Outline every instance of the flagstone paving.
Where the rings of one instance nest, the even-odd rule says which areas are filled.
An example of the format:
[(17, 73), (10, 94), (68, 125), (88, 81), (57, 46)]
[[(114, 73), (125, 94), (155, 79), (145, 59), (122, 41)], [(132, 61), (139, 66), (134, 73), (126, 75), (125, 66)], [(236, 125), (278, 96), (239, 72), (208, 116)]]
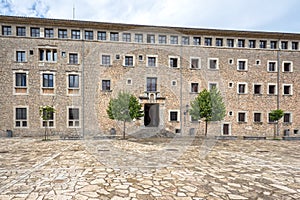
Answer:
[(248, 141), (244, 140), (226, 141), (216, 141), (211, 139), (203, 140), (191, 138), (179, 138), (163, 142), (149, 141), (141, 143), (136, 141), (120, 140), (57, 140), (44, 142), (40, 139), (26, 138), (0, 138), (0, 200), (13, 199), (40, 200), (57, 199), (62, 200), (66, 199), (91, 200), (95, 199), (132, 200), (140, 199), (176, 200), (225, 199), (300, 199), (300, 141)]

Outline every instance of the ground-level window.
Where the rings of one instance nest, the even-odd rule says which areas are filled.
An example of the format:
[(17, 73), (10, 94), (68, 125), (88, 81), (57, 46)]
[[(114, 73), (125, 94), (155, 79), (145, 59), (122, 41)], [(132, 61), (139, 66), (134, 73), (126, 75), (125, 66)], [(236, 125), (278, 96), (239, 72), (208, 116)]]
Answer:
[(48, 120), (42, 120), (42, 126), (45, 127), (54, 127), (54, 112), (50, 112), (48, 113), (46, 109), (43, 109), (43, 115), (44, 117), (42, 118), (48, 118)]
[(80, 114), (79, 108), (69, 108), (68, 111), (68, 126), (74, 128), (80, 127), (79, 116), (79, 112)]
[(15, 127), (17, 128), (28, 127), (27, 116), (27, 108), (21, 107), (19, 108), (15, 108)]
[(170, 111), (169, 112), (169, 121), (180, 121), (179, 116), (179, 111), (177, 110), (172, 110)]

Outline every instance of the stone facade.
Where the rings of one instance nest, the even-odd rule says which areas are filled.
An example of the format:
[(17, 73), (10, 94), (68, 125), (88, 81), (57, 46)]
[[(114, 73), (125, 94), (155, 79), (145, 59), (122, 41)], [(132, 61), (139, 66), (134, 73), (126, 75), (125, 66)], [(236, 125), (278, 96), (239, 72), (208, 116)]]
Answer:
[[(123, 125), (108, 118), (106, 111), (109, 100), (117, 95), (119, 91), (127, 91), (135, 95), (143, 106), (146, 115), (142, 120), (129, 123), (127, 128), (129, 133), (148, 127), (155, 127), (186, 135), (190, 134), (194, 129), (196, 134), (202, 135), (204, 122), (192, 122), (188, 112), (190, 101), (194, 99), (202, 89), (216, 85), (222, 93), (225, 102), (227, 113), (223, 121), (209, 124), (210, 133), (218, 135), (226, 134), (235, 135), (258, 135), (269, 136), (273, 135), (274, 125), (268, 121), (268, 113), (279, 106), (287, 114), (280, 122), (280, 130), (290, 129), (292, 134), (300, 129), (299, 89), (300, 78), (299, 74), (300, 54), (299, 48), (300, 34), (216, 30), (172, 27), (164, 27), (62, 20), (0, 16), (1, 31), (0, 42), (3, 49), (0, 53), (1, 67), (0, 130), (13, 130), (15, 135), (27, 136), (44, 134), (43, 124), (39, 116), (39, 106), (52, 105), (57, 111), (54, 115), (53, 126), (50, 130), (55, 134), (71, 134), (88, 135), (109, 134), (111, 128), (116, 128), (119, 134)], [(38, 37), (32, 36), (38, 31)], [(117, 37), (119, 41), (110, 41)], [(22, 30), (26, 30), (23, 36)], [(227, 46), (232, 43), (233, 47)], [(54, 82), (49, 84), (49, 80)]]

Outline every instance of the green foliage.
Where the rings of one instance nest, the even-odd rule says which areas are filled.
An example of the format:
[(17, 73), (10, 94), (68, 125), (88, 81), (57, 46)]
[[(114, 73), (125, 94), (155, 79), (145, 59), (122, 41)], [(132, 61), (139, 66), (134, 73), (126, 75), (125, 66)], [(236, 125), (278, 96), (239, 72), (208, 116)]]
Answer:
[(120, 121), (124, 121), (128, 122), (134, 120), (132, 119), (136, 119), (139, 120), (142, 116), (143, 118), (143, 111), (141, 110), (142, 106), (141, 105), (136, 97), (128, 93), (124, 92), (120, 92), (117, 98), (113, 99), (111, 99), (108, 106), (107, 113), (110, 119), (112, 119)]
[(49, 120), (53, 114), (53, 112), (54, 114), (56, 110), (51, 106), (41, 106), (39, 109), (40, 117), (44, 120)]
[(277, 109), (279, 110), (272, 110), (270, 113), (270, 120), (274, 121), (278, 121), (279, 120), (283, 117), (284, 113), (281, 109)]
[(205, 88), (204, 90), (200, 92), (198, 96), (196, 97), (194, 101), (191, 102), (191, 105), (190, 114), (194, 119), (198, 119), (205, 118), (205, 120), (209, 121), (211, 118), (212, 110), (211, 106), (210, 97), (209, 90), (208, 92)]
[(221, 95), (219, 91), (214, 87), (213, 87), (210, 92), (205, 89), (199, 93), (195, 100), (191, 102), (191, 106), (190, 113), (191, 114), (193, 118), (198, 119), (204, 118), (205, 121), (218, 121), (222, 120), (225, 116), (226, 109)]

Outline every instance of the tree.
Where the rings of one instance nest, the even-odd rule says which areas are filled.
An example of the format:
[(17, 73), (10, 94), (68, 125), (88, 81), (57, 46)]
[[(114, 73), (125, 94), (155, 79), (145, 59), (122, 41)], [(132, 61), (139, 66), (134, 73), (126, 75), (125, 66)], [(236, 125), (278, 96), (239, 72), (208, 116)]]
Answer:
[(276, 126), (278, 126), (278, 121), (283, 117), (284, 113), (281, 109), (276, 109), (278, 110), (272, 110), (269, 115), (270, 119), (270, 120), (275, 122), (274, 125), (274, 138), (275, 138), (277, 134), (278, 136), (278, 129), (276, 129)]
[(49, 121), (51, 119), (53, 119), (53, 114), (54, 114), (56, 110), (51, 106), (41, 106), (39, 110), (40, 117), (41, 117), (43, 121), (43, 126), (44, 124), (44, 120), (46, 124), (45, 127), (45, 136), (44, 140), (48, 140), (48, 133), (47, 129), (48, 131)]
[(190, 115), (194, 118), (199, 120), (204, 118), (205, 124), (205, 136), (207, 136), (207, 125), (209, 121), (221, 121), (225, 116), (226, 109), (221, 95), (217, 88), (214, 87), (209, 91), (205, 89), (199, 93), (199, 94), (191, 104)]
[(136, 97), (128, 93), (124, 92), (120, 92), (117, 97), (118, 98), (112, 99), (111, 99), (108, 106), (107, 113), (110, 119), (116, 120), (119, 121), (123, 121), (124, 126), (123, 127), (123, 139), (125, 139), (125, 136), (126, 122), (129, 122), (135, 119), (140, 121), (140, 118), (144, 116), (142, 109), (141, 111), (142, 106), (141, 105)]

